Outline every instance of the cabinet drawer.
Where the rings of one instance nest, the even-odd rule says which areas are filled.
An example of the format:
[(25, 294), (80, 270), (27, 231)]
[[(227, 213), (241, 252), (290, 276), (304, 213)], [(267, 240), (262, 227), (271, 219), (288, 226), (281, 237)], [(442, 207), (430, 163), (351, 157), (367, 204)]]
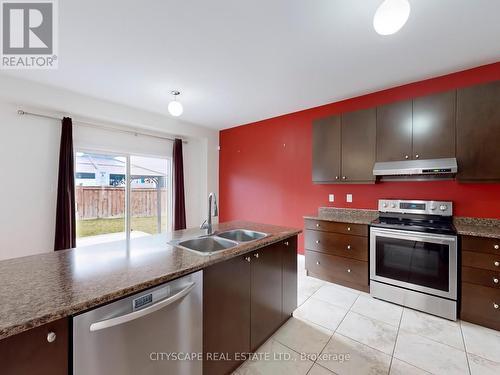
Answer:
[(486, 286), (494, 288), (500, 289), (500, 271), (493, 271), (476, 268), (466, 267), (462, 267), (462, 282)]
[(480, 237), (462, 236), (462, 249), (464, 250), (485, 253), (496, 254), (500, 256), (500, 240), (498, 239), (486, 238)]
[(465, 266), (483, 269), (495, 271), (500, 271), (500, 254), (496, 255), (492, 254), (480, 253), (468, 251), (462, 251), (462, 265)]
[(348, 235), (344, 234), (325, 232), (313, 230), (305, 230), (305, 246), (308, 250), (312, 250), (364, 261), (368, 261), (368, 238), (366, 237)]
[(335, 222), (325, 221), (321, 220), (305, 219), (305, 228), (308, 229), (324, 231), (337, 233), (354, 235), (363, 236), (368, 236), (368, 226), (363, 224), (355, 224)]
[(488, 327), (493, 329), (500, 330), (500, 290), (493, 288), (466, 283), (462, 283), (461, 319), (467, 321)]
[(368, 262), (365, 262), (308, 250), (305, 251), (305, 265), (308, 272), (319, 278), (366, 291), (368, 290)]

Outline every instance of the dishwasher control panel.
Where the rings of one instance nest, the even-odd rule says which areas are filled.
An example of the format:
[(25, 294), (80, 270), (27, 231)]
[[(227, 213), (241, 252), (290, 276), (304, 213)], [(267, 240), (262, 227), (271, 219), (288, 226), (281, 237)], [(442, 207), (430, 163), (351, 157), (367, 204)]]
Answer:
[(139, 309), (144, 306), (149, 304), (153, 302), (153, 297), (152, 293), (145, 295), (140, 297), (133, 300), (133, 308), (134, 310)]
[(172, 292), (170, 285), (166, 285), (149, 293), (140, 296), (132, 300), (132, 311), (139, 310), (159, 301), (171, 296)]

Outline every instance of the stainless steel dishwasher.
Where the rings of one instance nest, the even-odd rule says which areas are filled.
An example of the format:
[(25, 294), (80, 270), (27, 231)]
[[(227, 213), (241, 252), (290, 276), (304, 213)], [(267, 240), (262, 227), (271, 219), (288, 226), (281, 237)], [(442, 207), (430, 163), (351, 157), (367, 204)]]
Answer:
[(202, 351), (202, 270), (189, 275), (75, 316), (73, 320), (73, 375), (156, 375), (160, 374), (191, 375), (202, 375), (202, 362), (199, 356)]

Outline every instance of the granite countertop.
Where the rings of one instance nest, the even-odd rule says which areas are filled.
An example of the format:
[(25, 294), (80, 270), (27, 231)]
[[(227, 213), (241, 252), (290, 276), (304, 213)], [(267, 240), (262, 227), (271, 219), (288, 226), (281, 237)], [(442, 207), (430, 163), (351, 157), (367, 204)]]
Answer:
[[(366, 209), (352, 209), (328, 207), (319, 207), (317, 215), (312, 215), (304, 216), (305, 219), (309, 219), (359, 224), (369, 224), (374, 220), (378, 218), (378, 211)], [(467, 217), (454, 217), (454, 224), (458, 235), (475, 236), (500, 239), (500, 219), (490, 219)]]
[(323, 207), (319, 207), (317, 215), (304, 216), (305, 219), (309, 219), (329, 221), (349, 223), (356, 224), (369, 224), (378, 217), (378, 211), (374, 210), (364, 209), (349, 209), (345, 208)]
[(4, 338), (64, 317), (72, 315), (96, 306), (151, 287), (196, 271), (215, 263), (234, 257), (300, 233), (299, 229), (290, 228), (239, 221), (235, 221), (214, 225), (216, 231), (243, 228), (268, 233), (268, 237), (247, 243), (242, 243), (233, 248), (221, 251), (213, 255), (205, 256), (168, 244), (172, 240), (193, 237), (204, 234), (203, 230), (191, 229), (158, 235), (132, 239), (128, 250), (125, 241), (120, 241), (0, 261), (0, 339)]
[(500, 239), (500, 219), (485, 219), (481, 218), (461, 217), (454, 217), (454, 224), (458, 234), (462, 235), (483, 237)]

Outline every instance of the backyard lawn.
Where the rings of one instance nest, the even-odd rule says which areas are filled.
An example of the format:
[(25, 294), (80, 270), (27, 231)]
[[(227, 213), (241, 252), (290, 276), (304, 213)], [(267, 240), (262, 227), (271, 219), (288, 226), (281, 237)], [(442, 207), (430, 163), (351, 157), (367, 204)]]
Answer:
[[(105, 219), (93, 219), (77, 220), (77, 237), (84, 237), (110, 233), (125, 232), (125, 218), (107, 218)], [(131, 225), (133, 231), (139, 231), (151, 234), (157, 234), (157, 219), (156, 215), (151, 217), (133, 217)], [(166, 227), (166, 217), (162, 217), (162, 226)]]

